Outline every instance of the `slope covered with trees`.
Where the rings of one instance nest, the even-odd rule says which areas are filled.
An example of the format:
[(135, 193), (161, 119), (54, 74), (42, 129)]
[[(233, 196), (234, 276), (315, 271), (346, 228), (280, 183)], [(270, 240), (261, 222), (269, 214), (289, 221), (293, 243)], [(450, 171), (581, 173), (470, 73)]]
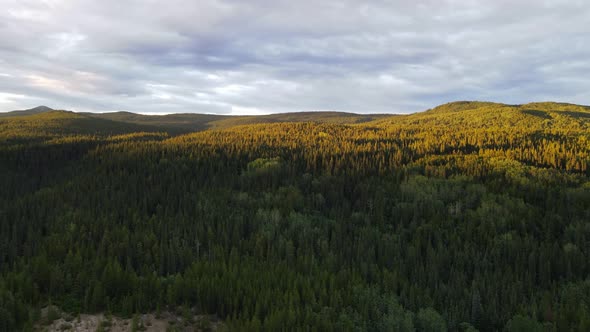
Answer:
[(41, 308), (52, 303), (69, 312), (108, 312), (124, 316), (182, 306), (221, 317), (229, 330), (404, 331), (590, 331), (590, 111), (588, 107), (553, 103), (518, 105), (458, 102), (413, 115), (346, 121), (315, 121), (312, 114), (300, 121), (221, 126), (217, 129), (178, 135), (175, 128), (60, 112), (0, 119), (0, 294), (0, 330), (30, 329)]
[(350, 124), (367, 122), (389, 117), (391, 115), (383, 114), (372, 114), (364, 115), (340, 112), (302, 112), (275, 114), (255, 116), (229, 116), (209, 114), (196, 114), (192, 113), (182, 114), (171, 114), (158, 116), (137, 114), (126, 112), (118, 112), (114, 113), (86, 114), (100, 119), (106, 119), (134, 124), (153, 126), (169, 132), (178, 134), (204, 130), (209, 129), (219, 129), (242, 125), (266, 123), (291, 122), (312, 122)]

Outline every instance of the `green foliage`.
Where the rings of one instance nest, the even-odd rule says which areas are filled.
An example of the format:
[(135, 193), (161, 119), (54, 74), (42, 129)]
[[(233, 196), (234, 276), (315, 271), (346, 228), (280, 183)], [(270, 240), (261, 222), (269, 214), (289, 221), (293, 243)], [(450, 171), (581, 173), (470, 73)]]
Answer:
[(470, 324), (465, 322), (459, 324), (459, 331), (464, 332), (478, 332), (478, 330)]
[(279, 168), (281, 164), (281, 162), (280, 158), (259, 158), (249, 163), (248, 162), (247, 168), (249, 171), (256, 172), (264, 172)]
[(532, 318), (520, 315), (516, 315), (511, 319), (509, 320), (505, 327), (504, 331), (509, 332), (524, 332), (522, 331), (531, 332), (543, 332), (544, 330), (543, 325), (538, 322)]
[(136, 332), (139, 331), (139, 318), (137, 314), (135, 314), (132, 319), (131, 326), (131, 330), (132, 332)]
[(46, 319), (47, 323), (49, 324), (58, 319), (62, 317), (61, 316), (59, 312), (55, 306), (54, 305), (50, 305), (47, 310)]
[(199, 331), (208, 332), (212, 330), (212, 326), (210, 320), (208, 316), (204, 316), (197, 321), (196, 326), (199, 330)]
[(420, 309), (416, 316), (416, 326), (418, 327), (418, 331), (431, 332), (443, 332), (447, 331), (446, 323), (442, 316), (435, 310), (431, 308), (427, 308), (425, 309)]
[(39, 318), (38, 310), (50, 301), (66, 312), (109, 312), (128, 317), (139, 312), (164, 311), (182, 306), (185, 319), (195, 313), (223, 319), (230, 330), (413, 331), (491, 331), (537, 327), (561, 331), (588, 331), (590, 322), (590, 248), (589, 109), (581, 106), (557, 104), (504, 105), (487, 103), (455, 103), (418, 114), (357, 121), (348, 116), (332, 115), (283, 115), (272, 118), (272, 124), (257, 124), (178, 135), (178, 127), (120, 113), (98, 120), (95, 115), (55, 112), (0, 118), (0, 326), (0, 331), (21, 330)]

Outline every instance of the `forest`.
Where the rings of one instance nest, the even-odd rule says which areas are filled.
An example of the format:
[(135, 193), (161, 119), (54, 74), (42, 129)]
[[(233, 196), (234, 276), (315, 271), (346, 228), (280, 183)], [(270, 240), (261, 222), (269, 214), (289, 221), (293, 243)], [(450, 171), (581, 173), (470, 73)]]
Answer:
[(453, 102), (416, 114), (359, 116), (343, 113), (304, 113), (258, 117), (172, 116), (160, 118), (128, 114), (96, 115), (44, 109), (38, 112), (10, 113), (0, 119), (0, 331), (33, 331), (41, 317), (42, 309), (51, 304), (68, 313), (106, 313), (127, 318), (139, 313), (189, 309), (218, 317), (230, 331), (590, 331), (590, 107), (558, 103), (511, 105), (482, 102)]

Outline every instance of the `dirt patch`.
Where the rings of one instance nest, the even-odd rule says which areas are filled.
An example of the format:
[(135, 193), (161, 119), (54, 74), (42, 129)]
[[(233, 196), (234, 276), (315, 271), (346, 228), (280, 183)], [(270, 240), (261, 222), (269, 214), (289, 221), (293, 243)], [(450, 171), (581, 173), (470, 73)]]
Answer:
[(36, 331), (56, 332), (59, 331), (93, 332), (97, 331), (114, 332), (141, 331), (153, 332), (160, 331), (196, 332), (199, 331), (216, 331), (223, 330), (223, 324), (213, 316), (203, 315), (194, 315), (188, 318), (179, 316), (173, 313), (168, 312), (164, 312), (157, 316), (153, 313), (147, 314), (136, 315), (132, 318), (123, 318), (102, 314), (81, 314), (76, 317), (63, 313), (58, 314), (60, 317), (54, 320), (50, 324), (45, 313), (43, 313), (43, 317), (40, 322), (36, 327)]

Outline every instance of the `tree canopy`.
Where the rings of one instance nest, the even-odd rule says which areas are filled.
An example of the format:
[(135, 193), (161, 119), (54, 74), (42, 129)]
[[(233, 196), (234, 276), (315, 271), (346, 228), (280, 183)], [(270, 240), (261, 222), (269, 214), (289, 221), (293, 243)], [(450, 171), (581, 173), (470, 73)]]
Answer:
[(51, 303), (70, 313), (108, 312), (129, 317), (134, 314), (184, 306), (222, 318), (230, 330), (249, 331), (301, 330), (332, 331), (520, 331), (524, 330), (581, 331), (590, 330), (590, 108), (582, 106), (552, 103), (517, 105), (458, 102), (413, 115), (382, 117), (360, 121), (355, 117), (316, 121), (309, 115), (262, 123), (239, 124), (181, 134), (178, 128), (58, 111), (0, 118), (0, 331), (31, 330), (39, 308)]

